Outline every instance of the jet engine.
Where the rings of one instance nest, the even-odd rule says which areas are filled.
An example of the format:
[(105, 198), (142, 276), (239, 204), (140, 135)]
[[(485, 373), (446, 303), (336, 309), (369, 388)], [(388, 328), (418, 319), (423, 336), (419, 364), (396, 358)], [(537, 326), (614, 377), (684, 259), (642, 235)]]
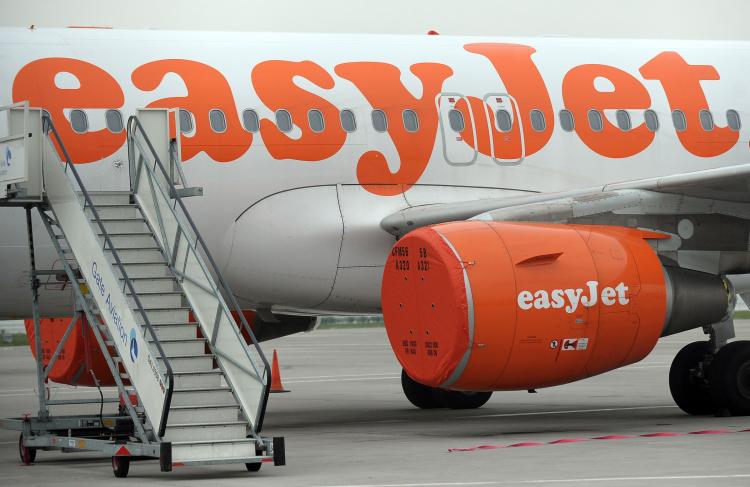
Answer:
[(389, 341), (406, 374), (420, 384), (444, 389), (470, 391), (520, 390), (553, 386), (582, 379), (640, 361), (653, 349), (659, 337), (721, 321), (732, 311), (736, 297), (730, 283), (722, 277), (664, 265), (647, 240), (665, 238), (663, 234), (624, 227), (467, 221), (421, 228), (404, 236), (393, 246), (385, 267), (382, 289), (382, 308)]

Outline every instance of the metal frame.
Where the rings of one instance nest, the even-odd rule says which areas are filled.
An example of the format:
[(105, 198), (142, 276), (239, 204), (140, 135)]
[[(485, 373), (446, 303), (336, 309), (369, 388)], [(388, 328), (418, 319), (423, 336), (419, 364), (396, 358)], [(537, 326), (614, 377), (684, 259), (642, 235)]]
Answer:
[(88, 208), (91, 212), (104, 240), (103, 248), (112, 253), (115, 261), (113, 265), (120, 270), (123, 282), (123, 291), (127, 288), (130, 292), (130, 296), (134, 302), (134, 311), (140, 314), (143, 320), (143, 337), (148, 332), (155, 346), (156, 350), (166, 369), (165, 373), (167, 386), (159, 429), (156, 434), (160, 438), (164, 436), (167, 424), (169, 411), (174, 388), (173, 370), (144, 308), (110, 237), (88, 192), (85, 187), (75, 166), (72, 162), (64, 145), (49, 116), (44, 114), (42, 118), (44, 134), (53, 136), (63, 154), (66, 174), (70, 170), (84, 199), (83, 212)]
[[(138, 393), (135, 383), (126, 388), (124, 380), (129, 377), (127, 372), (121, 373), (116, 352), (111, 352), (108, 343), (113, 338), (108, 328), (100, 323), (90, 289), (79, 285), (81, 277), (63, 246), (66, 236), (48, 200), (34, 201), (8, 201), (8, 206), (24, 206), (26, 216), (32, 298), (32, 312), (34, 323), (37, 383), (39, 407), (38, 415), (34, 417), (0, 419), (0, 428), (21, 431), (21, 446), (32, 449), (59, 450), (65, 452), (96, 451), (108, 456), (136, 460), (148, 458), (160, 459), (161, 471), (172, 471), (172, 444), (161, 440), (166, 426), (174, 383), (172, 368), (111, 239), (59, 136), (48, 115), (42, 117), (42, 136), (56, 144), (63, 157), (64, 172), (73, 176), (71, 183), (80, 196), (81, 212), (90, 211), (104, 241), (102, 245), (115, 258), (112, 267), (120, 269), (123, 292), (127, 288), (134, 303), (131, 308), (143, 316), (142, 335), (149, 333), (164, 365), (168, 385), (160, 431), (156, 432), (144, 409), (131, 401), (131, 393)], [(85, 316), (115, 382), (119, 398), (78, 398), (62, 400), (48, 400), (44, 392), (46, 381), (64, 346), (68, 342), (78, 318)], [(42, 337), (39, 301), (40, 276), (49, 275), (54, 271), (36, 269), (36, 253), (32, 223), (32, 211), (36, 208), (71, 285), (75, 304), (75, 315), (68, 324), (62, 337), (46, 366), (41, 347)], [(228, 292), (237, 310), (238, 305), (225, 283), (175, 189), (173, 180), (168, 178), (170, 193), (176, 199), (196, 238), (192, 243), (189, 235), (185, 233), (186, 244), (197, 254), (200, 246), (219, 276), (221, 286), (214, 285), (208, 291), (222, 301), (217, 313), (227, 308), (221, 295), (222, 290)], [(211, 459), (184, 462), (185, 464), (256, 463), (275, 458), (274, 440), (259, 437), (260, 425), (256, 425), (252, 435), (256, 442), (256, 448), (266, 453), (247, 458)], [(121, 403), (123, 410), (118, 414), (52, 415), (49, 408), (54, 405), (85, 404), (102, 404), (106, 403)], [(240, 312), (240, 320), (258, 348), (257, 341), (244, 317)], [(265, 411), (270, 383), (267, 379), (261, 407)], [(265, 375), (270, 380), (270, 368), (259, 347), (258, 352), (265, 366)], [(177, 172), (170, 175), (185, 181), (181, 169), (177, 165)], [(179, 149), (170, 144), (170, 158), (175, 157)], [(248, 349), (237, 327), (233, 327), (244, 348)], [(162, 190), (161, 186), (151, 181), (151, 191)], [(166, 175), (164, 168), (157, 158), (155, 165)], [(178, 241), (169, 264), (174, 265)], [(28, 104), (22, 104), (25, 108), (28, 117)], [(246, 374), (253, 371), (243, 369)]]
[[(174, 201), (169, 207), (177, 224), (175, 243), (171, 249), (163, 249), (168, 258), (170, 268), (180, 280), (187, 280), (218, 300), (217, 318), (214, 323), (214, 331), (217, 331), (219, 320), (223, 310), (234, 321), (230, 312), (232, 308), (236, 313), (243, 331), (248, 334), (257, 353), (263, 364), (263, 371), (255, 370), (255, 377), (265, 381), (265, 387), (256, 416), (257, 420), (254, 424), (245, 410), (241, 408), (242, 412), (252, 429), (252, 436), (258, 441), (270, 392), (270, 366), (235, 297), (214, 260), (174, 184), (173, 173), (165, 168), (155, 149), (137, 117), (130, 116), (127, 126), (127, 138), (130, 167), (136, 169), (136, 177), (131, 181), (133, 194), (137, 193), (140, 182), (141, 171), (146, 170), (149, 188), (154, 196), (162, 189), (162, 184), (166, 185), (167, 193)], [(187, 250), (181, 270), (174, 267), (179, 242), (177, 238), (184, 239), (186, 244), (194, 253), (204, 272), (207, 276), (214, 275), (217, 282), (210, 281), (214, 288), (209, 289), (183, 273), (190, 253)], [(231, 326), (251, 363), (255, 368), (255, 362), (250, 355), (250, 351), (238, 327)], [(215, 340), (207, 341), (213, 354), (224, 359), (228, 357), (215, 347)], [(157, 203), (155, 207), (161, 232), (164, 232), (161, 210)], [(182, 171), (178, 169), (183, 186), (187, 186)], [(238, 397), (234, 385), (231, 394), (242, 404)], [(144, 156), (147, 155), (153, 159), (153, 169)], [(246, 374), (251, 372), (244, 367), (237, 367)], [(175, 165), (179, 168), (178, 161), (170, 161), (170, 166)], [(137, 163), (135, 159), (136, 148), (139, 154)], [(204, 258), (208, 261), (208, 269), (203, 263)], [(236, 361), (228, 360), (232, 365), (237, 366)], [(220, 369), (225, 372), (224, 368), (218, 360)], [(154, 181), (159, 175), (162, 181)], [(229, 307), (225, 298), (229, 300)], [(167, 238), (162, 241), (167, 243)]]

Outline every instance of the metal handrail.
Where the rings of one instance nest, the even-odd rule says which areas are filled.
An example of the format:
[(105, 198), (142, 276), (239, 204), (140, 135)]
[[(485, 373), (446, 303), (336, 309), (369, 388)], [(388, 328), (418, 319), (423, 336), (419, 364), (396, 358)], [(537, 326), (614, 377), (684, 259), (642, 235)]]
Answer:
[[(168, 192), (175, 201), (195, 238), (195, 242), (202, 248), (203, 254), (207, 259), (211, 269), (218, 280), (220, 301), (231, 311), (221, 294), (228, 296), (231, 306), (239, 318), (242, 328), (250, 338), (264, 366), (263, 374), (266, 380), (264, 392), (258, 413), (257, 424), (255, 424), (255, 433), (260, 433), (271, 387), (270, 374), (270, 366), (259, 344), (236, 299), (218, 266), (215, 262), (206, 244), (175, 187), (173, 180), (169, 175), (136, 115), (128, 118), (127, 131), (128, 153), (130, 158), (134, 157), (133, 145), (135, 141), (135, 135), (136, 131), (140, 133), (147, 145), (155, 164), (159, 169), (167, 184)], [(190, 236), (182, 229), (183, 224), (174, 212), (175, 208), (170, 207), (175, 217), (179, 231), (187, 237)], [(240, 342), (248, 346), (238, 328), (232, 327)], [(150, 172), (151, 170), (148, 164), (143, 164)], [(137, 184), (139, 176), (136, 176), (135, 180)], [(135, 165), (131, 160), (131, 168)], [(193, 245), (193, 251), (197, 250)], [(244, 347), (247, 353), (248, 348)]]
[(160, 439), (165, 434), (174, 386), (173, 370), (138, 296), (112, 241), (102, 222), (90, 196), (81, 179), (75, 166), (71, 161), (70, 157), (49, 115), (42, 114), (43, 132), (47, 134), (51, 132), (65, 159), (65, 172), (70, 169), (85, 200), (83, 210), (89, 207), (110, 251), (114, 256), (115, 264), (120, 270), (125, 284), (128, 288), (135, 303), (137, 310), (143, 318), (144, 326), (149, 333), (165, 366), (168, 385), (164, 401), (160, 426), (157, 434)]

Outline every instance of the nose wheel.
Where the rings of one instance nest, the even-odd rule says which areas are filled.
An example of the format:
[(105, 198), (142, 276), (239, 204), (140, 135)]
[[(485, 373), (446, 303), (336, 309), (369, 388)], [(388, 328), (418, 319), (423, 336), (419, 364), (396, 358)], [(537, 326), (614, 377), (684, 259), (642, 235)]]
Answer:
[(710, 414), (738, 416), (750, 416), (750, 341), (735, 341), (724, 346), (715, 353), (710, 342), (694, 342), (683, 348), (676, 356), (671, 366), (669, 380), (671, 393), (677, 405), (685, 412), (692, 415), (706, 415)]

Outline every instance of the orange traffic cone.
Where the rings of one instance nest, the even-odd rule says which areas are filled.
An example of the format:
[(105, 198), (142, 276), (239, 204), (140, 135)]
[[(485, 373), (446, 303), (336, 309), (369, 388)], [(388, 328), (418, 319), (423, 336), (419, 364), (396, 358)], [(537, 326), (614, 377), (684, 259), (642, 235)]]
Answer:
[(281, 377), (277, 352), (275, 348), (273, 353), (271, 377), (272, 381), (270, 393), (285, 393), (290, 391), (285, 389), (281, 381)]

